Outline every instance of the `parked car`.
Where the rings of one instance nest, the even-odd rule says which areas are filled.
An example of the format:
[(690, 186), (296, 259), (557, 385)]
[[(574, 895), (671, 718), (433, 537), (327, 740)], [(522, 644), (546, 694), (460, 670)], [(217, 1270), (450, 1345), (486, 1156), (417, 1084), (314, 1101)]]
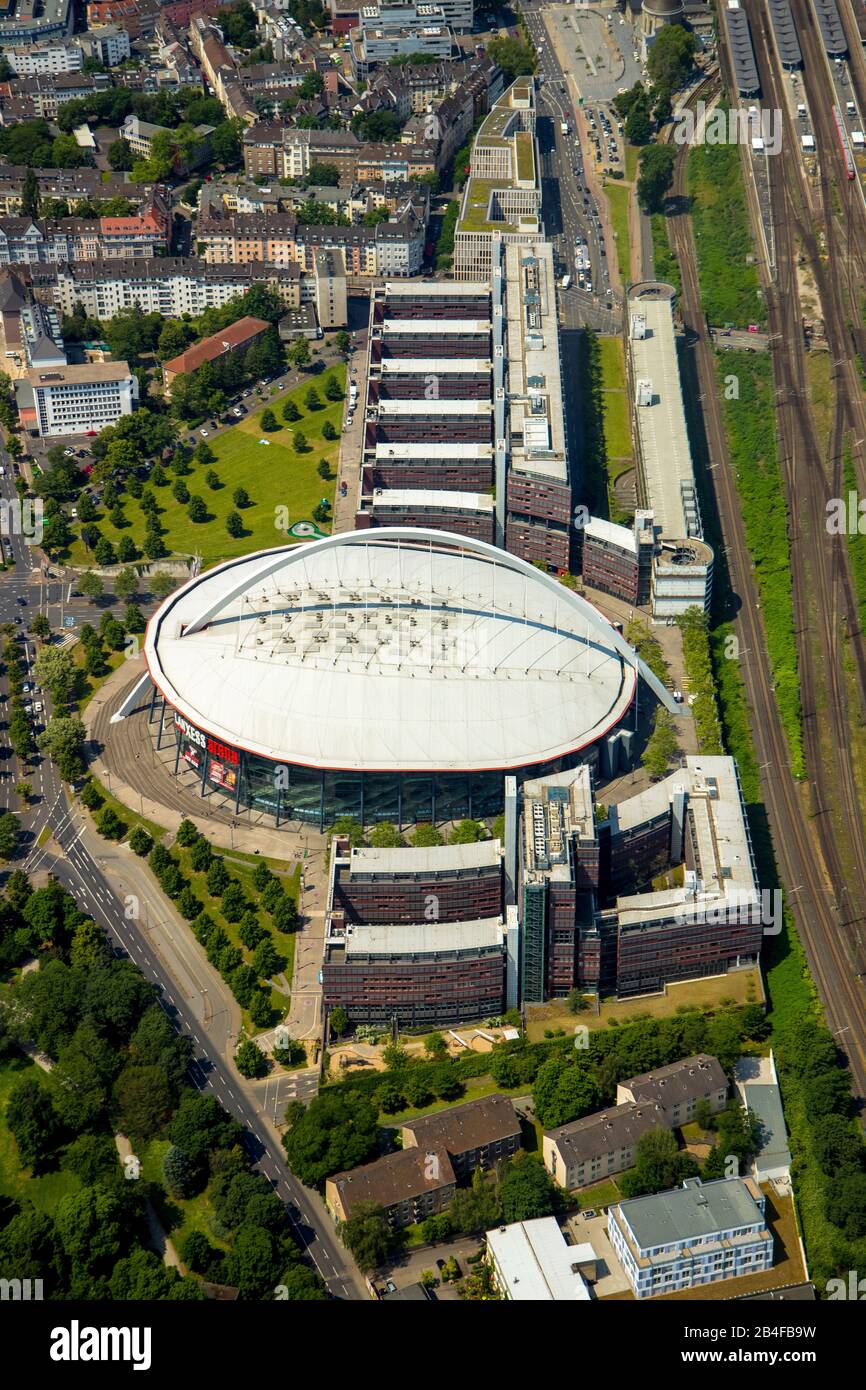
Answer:
[(209, 433), (207, 429), (201, 428), (199, 432), (202, 437), (207, 438)]

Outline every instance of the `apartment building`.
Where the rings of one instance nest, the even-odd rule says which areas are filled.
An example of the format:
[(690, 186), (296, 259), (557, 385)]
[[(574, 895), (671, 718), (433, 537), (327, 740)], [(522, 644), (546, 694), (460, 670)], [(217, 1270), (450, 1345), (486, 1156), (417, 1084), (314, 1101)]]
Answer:
[(361, 141), (352, 131), (305, 130), (289, 125), (270, 122), (258, 122), (245, 132), (243, 138), (244, 169), (248, 177), (303, 178), (314, 164), (334, 165), (341, 183), (408, 179), (435, 172), (437, 165), (435, 145), (381, 144)]
[(137, 214), (124, 217), (105, 217), (94, 219), (65, 218), (54, 221), (19, 217), (0, 218), (0, 264), (58, 264), (99, 258), (123, 259), (154, 256), (158, 251), (167, 249), (170, 232), (170, 221), (167, 207), (160, 195), (153, 193)]
[(651, 1297), (769, 1270), (773, 1263), (773, 1236), (765, 1220), (765, 1197), (752, 1178), (735, 1178), (709, 1182), (691, 1177), (678, 1189), (623, 1202), (609, 1209), (607, 1234), (637, 1299)]
[(631, 1168), (634, 1164), (638, 1140), (649, 1131), (669, 1128), (662, 1106), (650, 1104), (622, 1104), (587, 1116), (544, 1133), (542, 1142), (544, 1165), (558, 1185), (570, 1191), (594, 1184)]
[(63, 314), (71, 314), (76, 304), (81, 303), (88, 317), (103, 320), (109, 319), (122, 310), (136, 306), (146, 313), (158, 312), (169, 318), (178, 318), (186, 314), (197, 315), (211, 307), (219, 307), (247, 291), (254, 284), (262, 284), (278, 293), (287, 309), (298, 308), (301, 302), (301, 271), (296, 263), (278, 267), (256, 262), (235, 266), (212, 266), (192, 258), (163, 257), (154, 259), (138, 258), (129, 261), (101, 259), (58, 266), (53, 276), (46, 276), (42, 282)]
[(121, 416), (131, 414), (138, 401), (138, 380), (126, 362), (57, 366), (49, 369), (31, 368), (15, 384), (16, 402), (22, 428), (34, 435), (51, 438), (85, 433), (94, 434), (117, 421)]
[(423, 1221), (428, 1216), (442, 1211), (452, 1199), (456, 1190), (456, 1180), (447, 1152), (441, 1148), (409, 1149), (387, 1155), (373, 1162), (328, 1178), (325, 1187), (325, 1201), (336, 1221), (347, 1221), (361, 1203), (372, 1203), (383, 1208), (392, 1231)]
[(177, 376), (191, 374), (206, 362), (211, 362), (222, 356), (244, 352), (266, 333), (271, 326), (267, 321), (250, 316), (246, 316), (214, 334), (193, 345), (163, 365), (163, 375), (166, 391), (170, 394), (171, 385)]
[(447, 1151), (458, 1182), (465, 1180), (478, 1169), (487, 1170), (508, 1159), (522, 1147), (522, 1135), (520, 1123), (511, 1100), (502, 1095), (492, 1095), (402, 1124), (400, 1131), (404, 1150), (413, 1148), (425, 1150), (443, 1148)]
[(345, 256), (339, 248), (317, 250), (313, 257), (313, 279), (315, 287), (315, 304), (319, 327), (324, 330), (345, 328), (348, 321)]
[(727, 1078), (717, 1059), (705, 1054), (699, 1054), (622, 1083), (617, 1087), (616, 1106), (594, 1113), (545, 1133), (543, 1137), (544, 1165), (561, 1187), (571, 1190), (590, 1185), (634, 1166), (637, 1144), (643, 1134), (656, 1129), (675, 1129), (694, 1120), (698, 1103), (705, 1100), (714, 1115), (725, 1107), (728, 1091)]
[(412, 54), (423, 53), (432, 59), (445, 60), (450, 57), (454, 44), (454, 32), (444, 21), (444, 17), (438, 5), (420, 4), (412, 7), (414, 21), (400, 27), (366, 24), (352, 36), (350, 54), (353, 75), (356, 82), (365, 83), (374, 69), (389, 64), (391, 60)]
[(493, 105), (473, 140), (470, 175), (464, 188), (454, 242), (454, 275), (456, 279), (474, 281), (492, 278), (493, 272), (493, 239), (496, 235), (502, 242), (533, 246), (543, 242), (544, 230), (541, 218), (541, 183), (535, 138), (536, 104), (533, 78), (525, 77), (514, 82)]
[(724, 1108), (728, 1093), (728, 1080), (716, 1057), (705, 1054), (698, 1054), (653, 1071), (636, 1076), (618, 1084), (616, 1097), (617, 1105), (632, 1103), (657, 1104), (663, 1107), (671, 1129), (694, 1121), (697, 1104), (706, 1102), (714, 1114)]
[(129, 31), (120, 24), (98, 26), (76, 36), (75, 42), (79, 45), (84, 55), (94, 59), (105, 67), (114, 67), (125, 61), (131, 54)]
[[(35, 171), (41, 197), (64, 199), (71, 203), (84, 199), (98, 201), (122, 197), (138, 205), (148, 200), (153, 190), (151, 186), (130, 183), (124, 174), (105, 174), (96, 169), (79, 168), (72, 170), (40, 169)], [(0, 165), (0, 217), (20, 216), (23, 182), (27, 169), (23, 166)]]
[[(135, 156), (144, 159), (150, 159), (154, 140), (157, 136), (174, 134), (169, 128), (145, 121), (130, 112), (118, 132), (118, 136), (126, 140)], [(181, 177), (211, 160), (211, 148), (210, 139), (215, 128), (204, 123), (194, 127), (195, 143), (190, 142), (184, 155), (178, 154), (175, 160), (174, 170)]]
[(38, 44), (31, 44), (18, 47), (10, 47), (4, 55), (14, 73), (18, 77), (49, 74), (54, 75), (79, 72), (83, 69), (84, 55), (81, 45), (69, 40), (53, 40)]
[(384, 222), (372, 227), (357, 224), (347, 227), (328, 224), (320, 226), (299, 222), (291, 215), (227, 213), (212, 208), (201, 216), (197, 230), (197, 244), (202, 257), (209, 265), (235, 265), (256, 261), (282, 266), (295, 262), (311, 276), (315, 273), (315, 258), (322, 252), (340, 252), (348, 276), (367, 277), (388, 274), (406, 276), (417, 274), (423, 262), (425, 228), (423, 219), (410, 208), (401, 222)]

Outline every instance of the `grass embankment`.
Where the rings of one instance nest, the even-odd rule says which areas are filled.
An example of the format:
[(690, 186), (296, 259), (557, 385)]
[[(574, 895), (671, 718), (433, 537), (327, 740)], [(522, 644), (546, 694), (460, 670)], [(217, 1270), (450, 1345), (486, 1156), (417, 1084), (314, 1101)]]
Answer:
[[(768, 652), (773, 674), (776, 698), (790, 752), (792, 772), (800, 779), (805, 775), (800, 688), (795, 635), (789, 539), (789, 513), (777, 450), (772, 365), (768, 356), (731, 351), (717, 356), (717, 373), (722, 396), (726, 431), (733, 462), (748, 547), (755, 565), (755, 576), (761, 598)], [(737, 383), (737, 398), (726, 399), (726, 384), (732, 377)]]
[[(866, 623), (866, 536), (859, 533), (853, 534), (847, 533), (846, 538), (851, 572), (861, 629)], [(850, 443), (846, 442), (843, 459), (843, 470), (844, 484), (843, 495), (846, 499), (851, 492), (858, 493), (858, 488), (856, 474), (850, 449)]]
[(653, 248), (654, 270), (656, 279), (666, 282), (674, 286), (678, 294), (681, 293), (682, 285), (679, 264), (670, 244), (666, 217), (661, 213), (656, 213), (651, 216), (651, 228)]
[(631, 282), (631, 248), (629, 228), (629, 209), (631, 189), (622, 184), (605, 181), (603, 190), (609, 204), (611, 223), (615, 238), (616, 254), (620, 277), (625, 287)]
[(687, 169), (687, 189), (691, 202), (691, 214), (698, 259), (702, 305), (712, 325), (730, 323), (742, 329), (752, 322), (764, 327), (766, 315), (755, 265), (749, 263), (754, 251), (747, 207), (741, 176), (738, 148), (734, 145), (704, 145), (696, 145), (689, 154)]
[[(208, 521), (195, 524), (190, 521), (185, 504), (178, 503), (172, 495), (173, 475), (168, 471), (165, 485), (153, 487), (159, 506), (164, 545), (171, 554), (201, 554), (204, 567), (222, 560), (283, 543), (285, 534), (276, 528), (279, 508), (286, 508), (288, 526), (312, 519), (314, 507), (325, 497), (333, 508), (340, 439), (326, 440), (321, 432), (328, 421), (339, 435), (345, 402), (327, 400), (324, 392), (331, 377), (345, 390), (346, 367), (340, 363), (319, 375), (312, 375), (284, 397), (207, 440), (216, 458), (210, 465), (195, 464), (184, 480), (191, 495), (202, 496), (208, 510)], [(102, 509), (95, 520), (101, 532), (116, 546), (122, 534), (129, 535), (140, 551), (145, 536), (145, 516), (136, 500), (126, 495), (121, 501), (128, 525), (119, 530)], [(240, 511), (244, 534), (234, 538), (226, 531), (226, 517), (237, 509), (232, 496), (238, 487), (246, 488), (251, 504)], [(70, 550), (70, 563), (84, 567), (94, 563), (73, 528), (76, 538)], [(281, 428), (269, 434), (260, 424), (265, 408), (272, 410)], [(302, 417), (294, 423), (284, 422), (282, 413), (286, 400), (294, 401)], [(323, 403), (320, 409), (308, 410), (303, 400), (312, 385)], [(205, 475), (211, 468), (220, 480), (215, 490), (205, 483)], [(322, 479), (316, 470), (323, 459), (329, 464), (330, 478)], [(293, 445), (296, 433), (304, 434), (307, 446), (300, 451)], [(328, 522), (316, 523), (324, 532), (330, 529)]]
[(582, 458), (581, 494), (591, 513), (625, 525), (631, 520), (631, 514), (619, 504), (614, 491), (615, 481), (634, 466), (624, 360), (622, 342), (617, 338), (604, 338), (586, 329), (581, 335), (577, 385), (581, 414)]

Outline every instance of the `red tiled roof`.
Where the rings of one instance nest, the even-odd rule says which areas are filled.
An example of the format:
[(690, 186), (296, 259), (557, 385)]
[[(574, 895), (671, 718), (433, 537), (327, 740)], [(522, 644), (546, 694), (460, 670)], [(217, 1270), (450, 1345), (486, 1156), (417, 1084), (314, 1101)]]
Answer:
[(212, 361), (227, 351), (241, 346), (270, 327), (268, 322), (251, 316), (247, 316), (238, 320), (230, 326), (192, 346), (172, 360), (164, 364), (164, 371), (172, 375), (192, 373), (206, 361)]

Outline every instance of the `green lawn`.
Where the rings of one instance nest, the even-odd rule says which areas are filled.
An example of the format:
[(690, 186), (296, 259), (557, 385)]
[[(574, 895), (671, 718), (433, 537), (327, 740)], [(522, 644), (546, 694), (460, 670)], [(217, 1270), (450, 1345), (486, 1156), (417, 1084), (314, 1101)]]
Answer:
[(599, 343), (603, 398), (603, 425), (611, 485), (622, 471), (631, 466), (633, 455), (629, 408), (627, 395), (623, 345), (619, 337), (599, 337)]
[(23, 1078), (36, 1079), (50, 1091), (54, 1084), (51, 1077), (23, 1054), (14, 1053), (0, 1061), (0, 1194), (20, 1200), (30, 1200), (39, 1212), (52, 1213), (61, 1197), (80, 1188), (80, 1180), (70, 1172), (59, 1170), (34, 1177), (21, 1166), (17, 1146), (5, 1123), (5, 1114), (10, 1092)]
[(609, 202), (611, 221), (615, 235), (617, 260), (621, 279), (626, 286), (631, 280), (630, 241), (628, 211), (631, 191), (629, 187), (619, 183), (606, 182), (603, 190)]
[[(326, 420), (341, 431), (344, 401), (328, 402), (325, 396), (327, 381), (334, 376), (345, 389), (346, 365), (338, 364), (318, 376), (312, 376), (274, 404), (257, 411), (208, 441), (217, 459), (212, 465), (195, 465), (184, 479), (191, 495), (200, 495), (208, 507), (209, 521), (191, 524), (186, 507), (172, 497), (173, 476), (169, 470), (167, 486), (154, 488), (160, 508), (164, 543), (170, 552), (188, 555), (200, 552), (204, 568), (223, 560), (282, 543), (285, 534), (276, 529), (279, 508), (286, 508), (288, 526), (311, 521), (314, 507), (325, 497), (333, 507), (340, 439), (326, 441), (321, 434)], [(127, 496), (121, 500), (129, 525), (122, 530), (115, 528), (103, 511), (96, 520), (100, 531), (116, 545), (122, 533), (128, 535), (140, 549), (145, 531), (145, 519), (137, 500)], [(247, 490), (252, 504), (241, 512), (245, 532), (238, 538), (229, 537), (224, 520), (234, 508), (233, 493), (239, 485)], [(93, 559), (77, 537), (70, 551), (71, 564), (87, 566)], [(282, 428), (268, 435), (260, 428), (263, 409), (272, 408)], [(286, 399), (294, 400), (303, 417), (291, 425), (282, 421), (282, 409)], [(312, 384), (324, 404), (319, 410), (307, 411), (303, 400)], [(211, 466), (220, 478), (220, 488), (211, 491), (203, 477)], [(294, 449), (293, 436), (298, 430), (306, 436), (307, 448), (300, 454)], [(316, 471), (322, 458), (329, 463), (331, 477), (325, 481)], [(320, 528), (327, 533), (330, 524), (324, 522)]]

